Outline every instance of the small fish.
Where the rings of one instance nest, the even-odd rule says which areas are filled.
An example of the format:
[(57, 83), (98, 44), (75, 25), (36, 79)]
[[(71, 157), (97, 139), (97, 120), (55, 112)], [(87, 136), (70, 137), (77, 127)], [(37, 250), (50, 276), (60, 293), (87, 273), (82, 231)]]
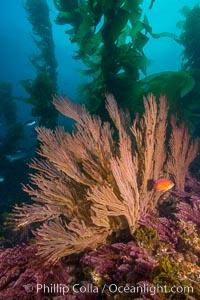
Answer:
[(171, 189), (174, 185), (174, 183), (170, 180), (166, 178), (159, 178), (161, 179), (157, 179), (154, 183), (154, 187), (156, 191), (167, 191)]
[(7, 154), (6, 157), (9, 161), (11, 163), (13, 163), (15, 161), (28, 158), (30, 155), (29, 153), (24, 152), (20, 151), (16, 151), (16, 152), (11, 154)]
[(26, 122), (23, 124), (26, 126), (32, 126), (36, 124), (36, 121), (35, 120), (31, 120)]
[(0, 183), (4, 182), (4, 180), (5, 180), (3, 176), (0, 175)]

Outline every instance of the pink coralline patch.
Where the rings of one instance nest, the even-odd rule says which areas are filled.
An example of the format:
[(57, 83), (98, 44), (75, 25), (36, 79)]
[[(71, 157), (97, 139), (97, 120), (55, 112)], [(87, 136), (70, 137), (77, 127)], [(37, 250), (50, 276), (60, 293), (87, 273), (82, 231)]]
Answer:
[(9, 300), (18, 299), (31, 300), (36, 299), (38, 300), (43, 299), (44, 295), (42, 291), (38, 291), (36, 295), (36, 284), (45, 284), (46, 286), (50, 285), (52, 282), (66, 284), (71, 282), (72, 278), (70, 275), (70, 273), (74, 267), (64, 266), (60, 261), (53, 267), (44, 266), (44, 261), (39, 258), (36, 254), (36, 245), (24, 245), (18, 245), (14, 248), (0, 249), (0, 297), (1, 300)]

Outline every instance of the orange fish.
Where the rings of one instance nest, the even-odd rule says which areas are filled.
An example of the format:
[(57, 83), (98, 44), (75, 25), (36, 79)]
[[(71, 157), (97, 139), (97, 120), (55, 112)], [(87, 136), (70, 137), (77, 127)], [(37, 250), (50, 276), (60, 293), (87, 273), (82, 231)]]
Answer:
[(154, 183), (154, 187), (156, 191), (167, 191), (171, 189), (174, 185), (174, 183), (170, 180), (166, 178), (159, 178), (161, 179), (157, 179)]

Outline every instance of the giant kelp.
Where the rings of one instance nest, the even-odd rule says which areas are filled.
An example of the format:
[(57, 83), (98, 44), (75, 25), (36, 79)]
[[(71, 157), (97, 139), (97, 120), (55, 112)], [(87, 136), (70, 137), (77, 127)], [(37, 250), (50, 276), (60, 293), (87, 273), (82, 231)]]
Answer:
[(17, 106), (15, 102), (14, 101), (12, 93), (12, 84), (8, 82), (1, 82), (0, 85), (0, 110), (1, 126), (3, 129), (1, 135), (2, 133), (1, 140), (1, 147), (0, 154), (1, 152), (1, 157), (7, 153), (14, 151), (15, 151), (20, 141), (24, 136), (23, 126), (18, 122), (17, 117)]
[(200, 83), (200, 42), (199, 38), (200, 24), (200, 6), (197, 4), (191, 9), (185, 6), (182, 8), (181, 12), (185, 19), (180, 21), (176, 25), (181, 28), (182, 32), (178, 40), (180, 44), (184, 47), (182, 54), (183, 59), (182, 66), (183, 70), (187, 71), (193, 78), (195, 82), (195, 86), (183, 99), (182, 103), (184, 108), (182, 114), (187, 120), (193, 134), (199, 136), (200, 128), (200, 121), (199, 123), (200, 115), (200, 91), (199, 87)]
[[(103, 104), (106, 92), (111, 92), (115, 97), (119, 105), (123, 107), (128, 107), (132, 114), (136, 111), (141, 113), (144, 111), (143, 102), (143, 96), (153, 92), (159, 98), (160, 94), (166, 94), (170, 105), (170, 109), (177, 112), (182, 105), (182, 96), (192, 90), (194, 83), (194, 79), (188, 74), (182, 71), (178, 72), (166, 72), (155, 74), (140, 80), (141, 73), (146, 74), (146, 70), (150, 62), (145, 54), (144, 49), (150, 38), (170, 37), (177, 40), (177, 38), (173, 33), (163, 32), (156, 35), (153, 31), (146, 15), (143, 16), (143, 12), (142, 7), (143, 1), (98, 1), (69, 1), (55, 0), (54, 3), (59, 12), (56, 18), (55, 22), (62, 25), (66, 24), (70, 25), (70, 29), (66, 30), (71, 42), (78, 46), (74, 58), (82, 60), (86, 66), (86, 70), (82, 70), (83, 74), (87, 75), (89, 83), (84, 83), (81, 88), (81, 94), (82, 100), (87, 106), (91, 112), (98, 112), (104, 120), (108, 117)], [(149, 8), (152, 8), (154, 1), (151, 1)], [(178, 115), (182, 115), (183, 109)]]
[(167, 95), (171, 111), (176, 112), (180, 120), (184, 121), (192, 134), (195, 135), (199, 135), (200, 126), (199, 122), (200, 112), (200, 101), (199, 103), (200, 95), (199, 89), (200, 79), (200, 50), (199, 41), (200, 19), (200, 9), (199, 5), (196, 5), (191, 9), (185, 6), (182, 8), (181, 12), (185, 19), (178, 22), (176, 26), (182, 29), (180, 36), (171, 35), (173, 39), (184, 47), (182, 53), (182, 68), (177, 72), (170, 71), (157, 73), (145, 77), (137, 82), (137, 95), (138, 103), (140, 103), (143, 96), (151, 92), (158, 96), (163, 93)]
[(179, 42), (184, 46), (184, 49), (182, 53), (183, 57), (183, 62), (185, 70), (186, 69), (200, 69), (200, 42), (199, 38), (200, 24), (200, 6), (197, 4), (191, 9), (185, 6), (182, 8), (181, 12), (185, 19), (184, 21), (179, 21), (177, 25), (178, 26), (182, 28), (182, 31)]
[(168, 101), (170, 108), (170, 112), (176, 113), (181, 121), (187, 122), (188, 126), (188, 120), (184, 113), (187, 108), (184, 104), (184, 98), (188, 93), (192, 91), (195, 85), (195, 80), (191, 75), (184, 71), (167, 71), (163, 72), (155, 73), (145, 77), (137, 82), (136, 92), (138, 101), (135, 103), (132, 100), (132, 105), (134, 104), (134, 108), (138, 102), (138, 106), (137, 111), (141, 108), (140, 104), (143, 98), (143, 96), (147, 96), (149, 93), (153, 93), (155, 95), (159, 98), (159, 95), (164, 94), (167, 96)]
[[(0, 82), (0, 178), (1, 176), (0, 191), (1, 198), (0, 205), (0, 237), (3, 230), (3, 226), (2, 225), (3, 221), (3, 217), (6, 213), (11, 205), (17, 202), (16, 198), (20, 196), (21, 189), (19, 186), (20, 184), (17, 179), (13, 184), (13, 177), (14, 171), (9, 163), (8, 157), (7, 156), (16, 152), (19, 148), (21, 141), (25, 139), (25, 135), (23, 125), (19, 121), (17, 115), (17, 106), (13, 96), (12, 85), (10, 82)], [(9, 177), (12, 179), (8, 190), (8, 186), (7, 186)], [(21, 167), (20, 171), (22, 172), (17, 174), (19, 176), (22, 174), (23, 170)]]
[(28, 19), (32, 26), (32, 31), (33, 33), (32, 38), (38, 49), (40, 53), (30, 56), (30, 60), (36, 70), (36, 77), (32, 80), (28, 79), (24, 80), (21, 80), (21, 83), (29, 95), (29, 98), (20, 99), (33, 105), (32, 115), (39, 117), (39, 124), (53, 128), (56, 124), (57, 118), (57, 114), (53, 108), (51, 101), (52, 95), (56, 92), (57, 88), (57, 71), (56, 73), (57, 63), (55, 58), (54, 47), (54, 43), (52, 33), (52, 26), (49, 17), (49, 8), (46, 0), (25, 0), (24, 6)]
[[(136, 82), (139, 78), (140, 71), (145, 74), (149, 61), (145, 55), (143, 50), (148, 41), (150, 36), (159, 37), (153, 34), (151, 26), (149, 24), (146, 16), (142, 17), (142, 10), (141, 5), (143, 1), (118, 0), (106, 1), (72, 1), (54, 0), (55, 6), (59, 11), (55, 21), (58, 24), (68, 24), (72, 27), (66, 32), (69, 36), (72, 43), (76, 43), (78, 47), (77, 53), (73, 58), (82, 60), (86, 66), (86, 70), (82, 70), (91, 80), (82, 86), (82, 100), (84, 95), (85, 102), (91, 111), (101, 113), (101, 117), (105, 117), (105, 111), (102, 100), (105, 98), (105, 92), (111, 92), (116, 98), (120, 106), (126, 106), (132, 102), (136, 94)], [(140, 104), (142, 107), (142, 100)]]

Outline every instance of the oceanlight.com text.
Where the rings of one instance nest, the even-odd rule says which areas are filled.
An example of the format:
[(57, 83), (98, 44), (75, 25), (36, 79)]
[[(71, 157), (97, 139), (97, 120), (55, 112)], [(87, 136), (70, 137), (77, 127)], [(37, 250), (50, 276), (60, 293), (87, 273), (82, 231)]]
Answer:
[(58, 284), (42, 284), (36, 283), (38, 284), (30, 284), (24, 285), (24, 288), (27, 293), (34, 293), (53, 294), (63, 295), (72, 294), (83, 293), (95, 294), (100, 293), (102, 294), (107, 291), (112, 294), (148, 294), (152, 296), (159, 294), (193, 294), (193, 286), (176, 286), (168, 287), (165, 285), (162, 286), (158, 284), (156, 285), (150, 285), (146, 284), (140, 285), (118, 285), (113, 283), (109, 284), (105, 284), (101, 287), (95, 286), (97, 285), (91, 284), (82, 285), (79, 283), (75, 283), (74, 285)]
[(158, 285), (158, 284), (154, 286), (146, 284), (138, 286), (137, 284), (136, 286), (130, 285), (121, 285), (112, 284), (108, 285), (104, 285), (106, 286), (110, 293), (120, 293), (139, 294), (149, 294), (152, 296), (160, 293), (165, 294), (169, 293), (178, 294), (192, 294), (193, 292), (193, 287), (191, 286), (174, 286), (170, 287), (170, 288), (165, 285), (164, 286)]

